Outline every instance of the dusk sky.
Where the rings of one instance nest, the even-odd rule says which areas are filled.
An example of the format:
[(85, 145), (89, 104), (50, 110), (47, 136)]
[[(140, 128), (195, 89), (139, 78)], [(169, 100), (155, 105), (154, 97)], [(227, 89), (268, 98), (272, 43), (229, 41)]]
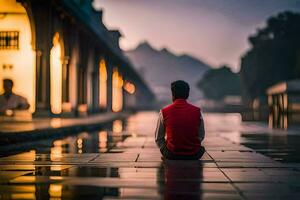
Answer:
[(104, 9), (104, 23), (110, 28), (116, 28), (120, 29), (123, 35), (121, 42), (121, 48), (125, 50), (132, 49), (142, 41), (147, 41), (154, 47), (159, 49), (165, 47), (178, 54), (188, 53), (214, 66), (218, 66), (224, 64), (230, 65), (234, 71), (239, 71), (240, 56), (244, 54), (249, 47), (247, 37), (254, 32), (258, 27), (262, 27), (268, 17), (284, 10), (300, 11), (300, 0), (95, 0), (94, 5), (96, 9)]

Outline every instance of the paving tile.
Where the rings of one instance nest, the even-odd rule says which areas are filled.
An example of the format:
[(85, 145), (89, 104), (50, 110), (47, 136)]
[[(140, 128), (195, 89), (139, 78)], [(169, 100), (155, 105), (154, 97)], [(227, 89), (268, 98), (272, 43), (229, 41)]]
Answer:
[(155, 179), (132, 179), (126, 178), (128, 179), (114, 178), (98, 178), (90, 177), (86, 178), (82, 177), (78, 178), (70, 178), (66, 177), (63, 181), (64, 184), (77, 185), (99, 186), (104, 187), (119, 187), (138, 188), (156, 188), (158, 183)]
[(138, 156), (138, 153), (105, 153), (107, 154), (102, 154), (97, 157), (90, 162), (118, 162), (122, 161), (127, 162), (135, 162)]
[(233, 173), (226, 173), (226, 174), (232, 182), (277, 182), (271, 176), (267, 176), (263, 174), (259, 173), (242, 173), (237, 172)]
[(205, 193), (203, 194), (201, 199), (208, 200), (241, 200), (245, 198), (242, 197), (238, 194), (237, 193), (235, 194), (218, 193), (207, 193), (203, 192)]
[(0, 162), (3, 163), (7, 163), (22, 164), (26, 163), (39, 164), (51, 164), (51, 162), (55, 162), (59, 163), (63, 162), (68, 163), (73, 163), (88, 162), (94, 158), (99, 156), (99, 154), (52, 154), (41, 154), (23, 153), (25, 154), (20, 154), (13, 156), (11, 156), (0, 158)]
[(150, 198), (157, 199), (161, 197), (161, 195), (159, 191), (155, 189), (136, 188), (121, 188), (120, 191), (120, 198)]
[(293, 170), (289, 169), (276, 168), (274, 169), (262, 169), (263, 172), (268, 175), (273, 176), (300, 176), (300, 171)]
[(277, 163), (269, 163), (251, 162), (251, 163), (244, 161), (246, 162), (219, 162), (217, 163), (218, 167), (225, 168), (288, 168), (290, 167), (283, 165), (285, 164)]
[(279, 183), (234, 183), (234, 185), (240, 189), (243, 193), (259, 193), (263, 192), (268, 193), (272, 193), (275, 191), (281, 194), (288, 194), (292, 192), (292, 190), (287, 184)]
[(262, 194), (256, 194), (252, 193), (248, 194), (249, 193), (245, 193), (244, 195), (247, 199), (264, 200), (280, 200), (284, 199), (293, 200), (298, 200), (300, 199), (300, 195), (298, 194), (277, 194), (279, 193), (275, 194), (274, 193)]

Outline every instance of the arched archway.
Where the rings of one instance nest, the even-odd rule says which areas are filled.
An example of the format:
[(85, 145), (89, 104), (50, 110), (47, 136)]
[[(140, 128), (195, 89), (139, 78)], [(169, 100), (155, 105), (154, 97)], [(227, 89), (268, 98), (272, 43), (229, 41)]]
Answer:
[(118, 68), (114, 68), (113, 70), (112, 79), (112, 111), (114, 112), (118, 112), (122, 111), (123, 107), (123, 79), (122, 75), (119, 71)]
[(56, 32), (53, 37), (52, 44), (53, 42), (53, 46), (50, 52), (50, 96), (51, 112), (54, 114), (60, 114), (62, 111), (62, 82), (62, 78), (63, 60), (62, 60), (64, 52), (63, 51), (63, 42), (61, 36), (58, 32)]
[(32, 29), (33, 25), (29, 18), (27, 11), (22, 5), (14, 0), (0, 0), (0, 92), (2, 89), (2, 80), (6, 78), (12, 79), (14, 82), (14, 92), (27, 98), (30, 105), (30, 111), (32, 114), (35, 110), (35, 103), (36, 91), (35, 87), (36, 81), (36, 66), (34, 46), (32, 46), (34, 39), (35, 32)]
[(99, 105), (100, 109), (106, 109), (107, 105), (107, 79), (108, 77), (107, 73), (107, 69), (106, 64), (104, 59), (103, 57), (100, 61), (99, 66)]

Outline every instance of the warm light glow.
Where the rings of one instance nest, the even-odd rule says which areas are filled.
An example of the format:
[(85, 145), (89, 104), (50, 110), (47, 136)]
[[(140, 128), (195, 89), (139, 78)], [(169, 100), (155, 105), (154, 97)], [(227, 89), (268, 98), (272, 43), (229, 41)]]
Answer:
[(63, 177), (59, 176), (50, 176), (49, 179), (52, 180), (63, 180)]
[(77, 141), (77, 143), (78, 153), (81, 154), (82, 153), (83, 143), (83, 139), (79, 138)]
[(135, 90), (135, 85), (132, 83), (128, 81), (126, 81), (124, 85), (124, 87), (125, 91), (126, 91), (130, 94), (134, 94)]
[(69, 100), (71, 104), (71, 110), (76, 107), (78, 102), (76, 101), (78, 100), (77, 97), (78, 93), (77, 89), (78, 85), (77, 68), (78, 59), (78, 49), (77, 51), (76, 48), (72, 50), (69, 63)]
[(61, 113), (62, 109), (62, 57), (61, 53), (62, 54), (60, 42), (60, 38), (59, 33), (56, 32), (53, 38), (53, 46), (50, 53), (50, 83), (51, 83), (50, 87), (51, 105), (51, 109), (52, 113), (57, 114)]
[(13, 187), (13, 189), (9, 192), (7, 193), (11, 193), (10, 199), (37, 199), (35, 198), (36, 186), (34, 185), (20, 185)]
[(50, 197), (53, 197), (58, 198), (62, 196), (62, 185), (54, 184), (50, 184), (49, 191), (49, 192)]
[(83, 140), (79, 138), (77, 141), (77, 147), (81, 149), (82, 147)]
[(60, 171), (64, 169), (65, 168), (61, 165), (51, 165), (50, 168), (51, 171)]
[(60, 118), (52, 118), (50, 121), (50, 126), (54, 128), (58, 128), (61, 127), (62, 123), (62, 119)]
[(86, 113), (88, 110), (88, 105), (86, 104), (82, 104), (78, 106), (78, 111), (81, 113)]
[(53, 142), (53, 145), (56, 146), (62, 146), (63, 142), (62, 140), (57, 140)]
[(283, 99), (283, 106), (286, 111), (288, 108), (288, 95), (286, 94), (284, 94)]
[(122, 76), (119, 72), (117, 68), (114, 68), (112, 78), (112, 111), (114, 112), (118, 112), (122, 110), (123, 106), (123, 88), (122, 90), (123, 84), (123, 80)]
[(104, 152), (108, 149), (107, 148), (108, 135), (107, 131), (101, 131), (98, 133), (99, 141), (99, 148), (100, 152)]
[(53, 147), (51, 149), (50, 156), (50, 160), (53, 161), (60, 161), (62, 157), (62, 149), (63, 151), (62, 146), (63, 142), (61, 140), (57, 140), (53, 142)]
[(62, 105), (62, 111), (67, 112), (71, 112), (72, 110), (72, 104), (69, 102), (63, 102)]
[(35, 161), (36, 159), (36, 151), (34, 150), (30, 150), (29, 152), (18, 154), (18, 156), (23, 157), (24, 155), (24, 158), (28, 161)]
[(15, 194), (11, 194), (11, 199), (35, 199), (35, 194), (33, 193), (13, 193)]
[(99, 66), (99, 104), (100, 108), (106, 108), (107, 104), (107, 71), (106, 64), (104, 59), (101, 59)]
[(16, 0), (0, 0), (0, 12), (6, 14), (0, 16), (0, 31), (19, 31), (19, 49), (11, 50), (0, 50), (0, 93), (4, 92), (3, 91), (3, 79), (8, 78), (14, 80), (14, 92), (22, 96), (26, 97), (30, 105), (29, 111), (32, 113), (35, 111), (35, 82), (36, 78), (35, 57), (35, 51), (33, 50), (31, 45), (32, 39), (30, 23), (28, 16), (25, 9), (21, 4), (16, 2)]
[(113, 122), (113, 127), (112, 128), (114, 133), (121, 133), (123, 129), (123, 124), (121, 120), (116, 120), (114, 121)]
[(5, 113), (6, 116), (13, 116), (14, 113), (13, 110), (6, 110)]

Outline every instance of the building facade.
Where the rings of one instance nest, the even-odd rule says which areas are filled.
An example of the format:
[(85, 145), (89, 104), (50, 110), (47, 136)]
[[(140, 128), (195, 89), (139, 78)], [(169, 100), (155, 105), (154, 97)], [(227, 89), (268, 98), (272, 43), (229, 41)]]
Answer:
[(270, 112), (269, 119), (269, 123), (270, 127), (288, 129), (288, 127), (294, 124), (300, 124), (300, 80), (295, 78), (294, 80), (290, 80), (278, 83), (268, 88), (266, 92), (268, 96), (269, 114)]
[(14, 91), (26, 97), (31, 105), (30, 112), (36, 115), (83, 115), (103, 111), (110, 111), (119, 112), (124, 109), (150, 107), (154, 104), (155, 97), (143, 80), (134, 69), (119, 47), (118, 41), (121, 35), (117, 30), (108, 30), (102, 22), (102, 12), (94, 10), (91, 0), (0, 0), (0, 88), (2, 88), (2, 80), (8, 78), (14, 80)]

